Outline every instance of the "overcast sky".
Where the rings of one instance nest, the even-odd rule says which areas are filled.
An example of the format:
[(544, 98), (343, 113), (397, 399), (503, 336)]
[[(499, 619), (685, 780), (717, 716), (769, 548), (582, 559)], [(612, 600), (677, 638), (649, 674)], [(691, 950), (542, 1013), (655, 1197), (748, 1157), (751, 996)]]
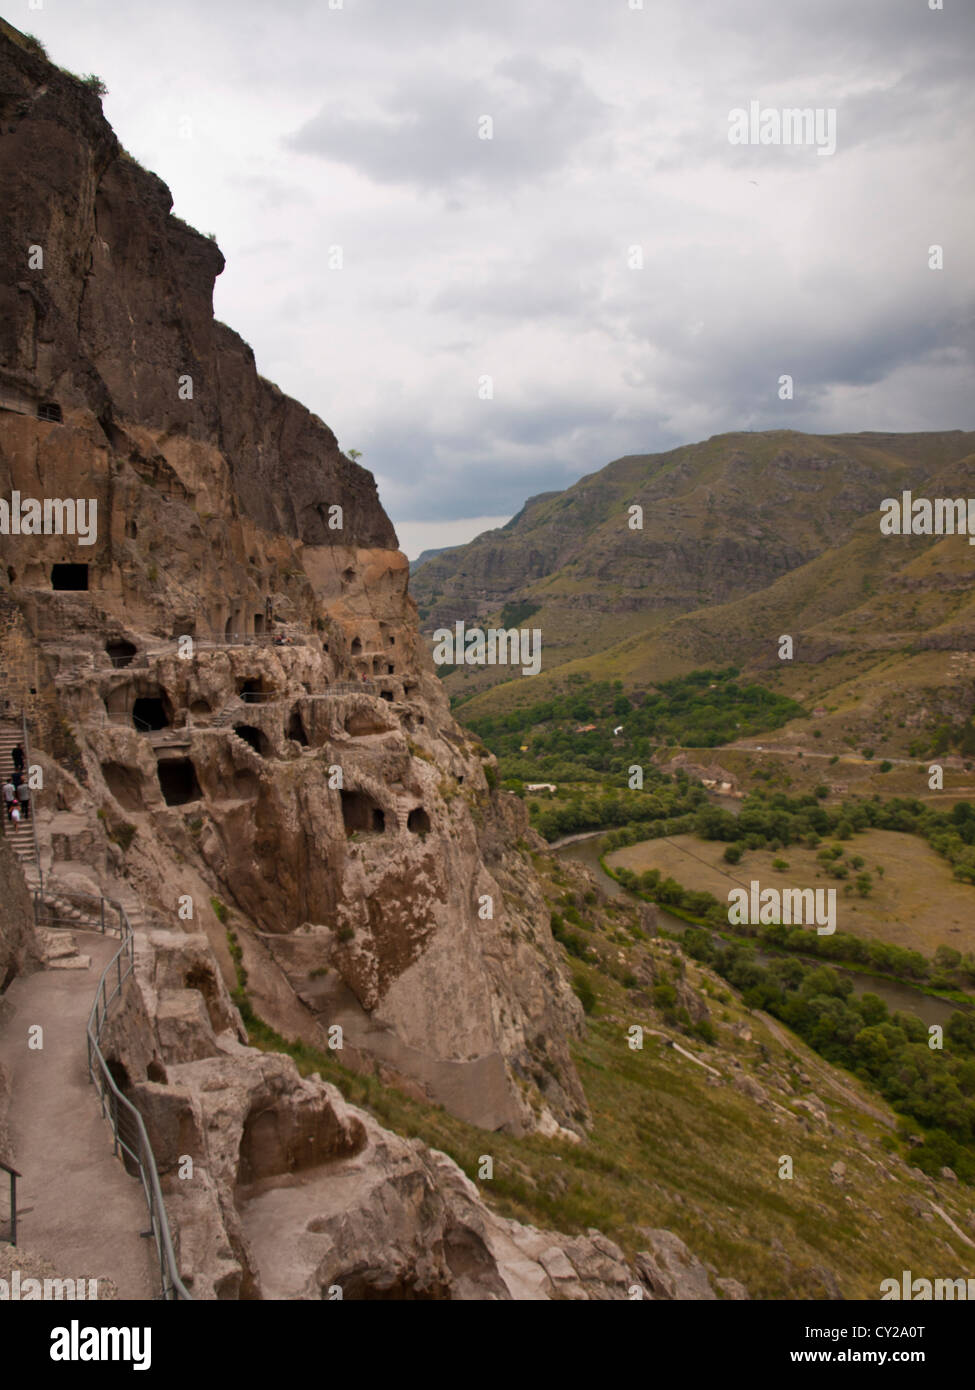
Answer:
[[(171, 186), (176, 214), (216, 237), (229, 262), (215, 289), (215, 313), (254, 346), (259, 370), (326, 420), (345, 449), (360, 449), (407, 553), (465, 540), (511, 516), (531, 494), (562, 487), (624, 454), (657, 451), (733, 429), (914, 430), (975, 427), (973, 177), (975, 9), (968, 0), (847, 0), (600, 0), (168, 0), (8, 1), (3, 17), (42, 39), (55, 62), (108, 83), (104, 109), (125, 147)], [(765, 108), (836, 109), (836, 148), (729, 143), (729, 112), (755, 101)], [(944, 270), (928, 269), (930, 245), (944, 246)], [(794, 377), (794, 400), (778, 399), (781, 375)], [(329, 247), (342, 247), (342, 269), (329, 269)]]

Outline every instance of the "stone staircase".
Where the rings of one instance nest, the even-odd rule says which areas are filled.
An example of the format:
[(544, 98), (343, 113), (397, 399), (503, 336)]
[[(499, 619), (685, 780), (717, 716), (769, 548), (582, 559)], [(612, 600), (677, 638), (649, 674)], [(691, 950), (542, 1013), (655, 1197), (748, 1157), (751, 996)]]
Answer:
[(233, 721), (248, 711), (248, 705), (241, 701), (237, 701), (223, 707), (210, 723), (210, 728), (225, 728)]
[(141, 899), (137, 895), (133, 889), (126, 884), (115, 884), (110, 891), (110, 895), (123, 907), (132, 929), (135, 934), (160, 924), (149, 920)]
[[(29, 866), (33, 868), (35, 881), (37, 876), (37, 859), (33, 823), (29, 820), (22, 820), (18, 826), (9, 821), (5, 804), (0, 811), (3, 835), (21, 862), (30, 882)], [(11, 723), (0, 723), (0, 782), (7, 780), (14, 770), (12, 751), (15, 746), (23, 743), (23, 732), (20, 725)]]

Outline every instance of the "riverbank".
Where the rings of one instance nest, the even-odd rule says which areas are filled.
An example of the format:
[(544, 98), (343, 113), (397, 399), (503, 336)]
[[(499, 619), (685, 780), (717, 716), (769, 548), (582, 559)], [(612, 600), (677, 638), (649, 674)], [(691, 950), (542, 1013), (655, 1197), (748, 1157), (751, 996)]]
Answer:
[(548, 846), (559, 857), (570, 857), (582, 861), (594, 874), (600, 887), (612, 898), (628, 896), (636, 900), (651, 903), (656, 907), (661, 930), (664, 934), (678, 938), (691, 927), (700, 927), (727, 943), (753, 942), (759, 963), (767, 963), (774, 958), (793, 957), (808, 965), (827, 965), (850, 978), (857, 994), (874, 993), (881, 997), (892, 1011), (911, 1012), (928, 1026), (936, 1024), (944, 1025), (954, 1011), (975, 1009), (975, 999), (957, 991), (941, 991), (891, 975), (881, 975), (855, 962), (839, 962), (806, 953), (779, 949), (770, 944), (719, 930), (714, 924), (674, 906), (655, 903), (651, 896), (625, 888), (600, 852), (597, 841), (609, 832), (597, 831), (565, 838), (559, 846)]

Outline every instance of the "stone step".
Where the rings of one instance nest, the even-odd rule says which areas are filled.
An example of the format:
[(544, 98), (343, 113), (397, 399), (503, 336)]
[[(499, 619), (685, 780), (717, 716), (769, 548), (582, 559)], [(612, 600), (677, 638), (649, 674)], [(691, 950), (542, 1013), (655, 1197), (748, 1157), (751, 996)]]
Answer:
[(87, 955), (76, 955), (72, 957), (56, 958), (46, 962), (46, 968), (52, 970), (89, 970), (91, 965), (91, 957)]
[(73, 937), (70, 932), (59, 932), (49, 929), (44, 929), (40, 934), (40, 945), (45, 957), (48, 962), (58, 959), (62, 959), (78, 955), (77, 946)]

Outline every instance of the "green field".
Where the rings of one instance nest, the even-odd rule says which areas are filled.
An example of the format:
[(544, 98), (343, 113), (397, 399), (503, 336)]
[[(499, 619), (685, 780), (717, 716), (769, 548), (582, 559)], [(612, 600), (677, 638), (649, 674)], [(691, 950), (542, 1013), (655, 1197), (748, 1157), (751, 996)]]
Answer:
[[(873, 829), (856, 834), (844, 844), (844, 857), (862, 856), (874, 882), (869, 897), (843, 893), (848, 882), (834, 880), (816, 858), (816, 851), (796, 844), (780, 850), (745, 850), (739, 863), (731, 866), (723, 861), (725, 842), (704, 841), (691, 834), (665, 839), (650, 839), (608, 854), (607, 864), (641, 873), (655, 868), (686, 887), (707, 891), (725, 902), (730, 889), (758, 880), (762, 886), (833, 887), (837, 890), (837, 931), (882, 940), (932, 956), (939, 945), (951, 946), (963, 953), (975, 950), (975, 886), (954, 879), (949, 863), (916, 835)], [(775, 870), (773, 860), (787, 861), (788, 871)]]

